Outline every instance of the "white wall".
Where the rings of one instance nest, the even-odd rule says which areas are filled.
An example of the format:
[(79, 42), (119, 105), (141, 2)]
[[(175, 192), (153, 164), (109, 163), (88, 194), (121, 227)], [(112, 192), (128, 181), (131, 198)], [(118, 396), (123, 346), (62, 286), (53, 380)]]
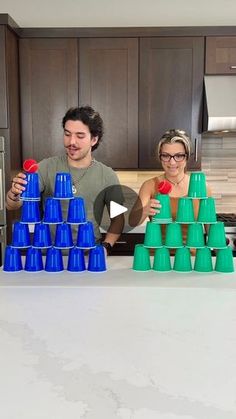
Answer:
[(140, 26), (219, 26), (227, 25), (232, 26), (236, 25), (236, 0), (122, 0), (17, 0), (0, 0), (0, 13), (7, 13), (14, 19), (19, 26), (24, 27), (117, 27)]

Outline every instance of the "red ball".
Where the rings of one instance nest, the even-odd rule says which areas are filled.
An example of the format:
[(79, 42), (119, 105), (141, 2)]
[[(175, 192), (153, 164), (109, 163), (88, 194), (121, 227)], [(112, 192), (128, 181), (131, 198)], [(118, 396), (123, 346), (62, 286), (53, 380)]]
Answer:
[(166, 180), (164, 180), (160, 182), (158, 186), (158, 191), (162, 194), (169, 194), (171, 192), (172, 188), (172, 187), (171, 183)]
[(37, 162), (33, 159), (28, 159), (24, 161), (23, 166), (24, 171), (25, 171), (29, 173), (33, 173), (37, 171), (38, 170), (38, 166)]

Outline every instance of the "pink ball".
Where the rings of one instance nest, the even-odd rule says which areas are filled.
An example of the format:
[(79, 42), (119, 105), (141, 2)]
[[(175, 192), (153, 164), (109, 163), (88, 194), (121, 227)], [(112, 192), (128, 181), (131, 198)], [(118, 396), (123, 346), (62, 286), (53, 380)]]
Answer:
[(23, 166), (24, 171), (31, 173), (33, 173), (37, 171), (38, 170), (38, 166), (37, 162), (33, 159), (28, 159), (24, 161)]

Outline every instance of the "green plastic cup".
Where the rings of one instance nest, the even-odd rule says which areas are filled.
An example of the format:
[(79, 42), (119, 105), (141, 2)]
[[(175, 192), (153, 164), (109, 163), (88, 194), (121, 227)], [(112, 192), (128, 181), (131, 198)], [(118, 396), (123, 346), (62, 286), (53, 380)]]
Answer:
[(225, 231), (224, 228), (224, 223), (220, 221), (218, 222), (210, 225), (208, 234), (207, 245), (208, 247), (218, 249), (224, 248), (227, 246), (226, 241)]
[(205, 175), (203, 172), (193, 172), (190, 174), (190, 178), (188, 192), (188, 197), (195, 198), (206, 198), (207, 196), (206, 180)]
[(146, 228), (144, 242), (144, 247), (153, 248), (161, 247), (162, 245), (162, 239), (161, 226), (158, 224), (148, 221), (146, 225)]
[(153, 266), (153, 270), (162, 272), (171, 270), (171, 265), (169, 249), (163, 246), (164, 247), (159, 248), (155, 250)]
[(217, 250), (216, 258), (215, 271), (219, 272), (228, 273), (234, 272), (234, 266), (232, 249), (230, 246), (226, 247), (227, 248)]
[(213, 271), (213, 266), (212, 262), (211, 251), (208, 247), (203, 247), (205, 248), (197, 249), (196, 253), (194, 266), (194, 270), (200, 272), (209, 272)]
[(176, 222), (181, 223), (187, 224), (196, 222), (195, 221), (194, 214), (193, 201), (187, 197), (183, 197), (179, 198), (177, 211), (176, 218)]
[(186, 246), (190, 248), (201, 248), (205, 246), (205, 244), (203, 228), (202, 224), (196, 222), (192, 224), (189, 224), (187, 233)]
[(167, 225), (166, 227), (165, 246), (169, 248), (178, 248), (183, 246), (183, 241), (181, 225), (176, 222), (174, 222), (172, 223)]
[(184, 246), (185, 247), (179, 248), (177, 249), (175, 255), (174, 261), (173, 270), (181, 272), (188, 272), (192, 271), (192, 267), (191, 258), (190, 249)]
[(151, 268), (150, 257), (149, 250), (141, 244), (136, 244), (135, 246), (133, 264), (132, 269), (136, 271), (149, 271)]
[(207, 224), (215, 223), (217, 222), (215, 206), (215, 199), (212, 197), (208, 197), (208, 198), (200, 200), (199, 210), (198, 215), (197, 221), (200, 222)]
[(167, 224), (172, 222), (172, 218), (171, 209), (170, 198), (168, 194), (163, 194), (159, 193), (154, 196), (161, 204), (160, 212), (156, 214), (152, 217), (152, 222), (155, 223), (163, 224)]

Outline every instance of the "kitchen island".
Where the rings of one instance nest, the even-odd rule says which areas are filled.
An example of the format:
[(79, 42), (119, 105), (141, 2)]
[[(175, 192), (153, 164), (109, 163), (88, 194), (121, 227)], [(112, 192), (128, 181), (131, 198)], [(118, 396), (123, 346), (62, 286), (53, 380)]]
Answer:
[(0, 346), (1, 350), (0, 365), (0, 414), (5, 419), (180, 419), (236, 419), (236, 273), (228, 274), (211, 273), (206, 275), (195, 272), (187, 274), (171, 272), (161, 274), (153, 271), (145, 273), (131, 271), (132, 257), (108, 257), (108, 271), (94, 274), (87, 272), (77, 274), (64, 271), (59, 274), (42, 272), (32, 274), (24, 271), (13, 273), (0, 272)]

